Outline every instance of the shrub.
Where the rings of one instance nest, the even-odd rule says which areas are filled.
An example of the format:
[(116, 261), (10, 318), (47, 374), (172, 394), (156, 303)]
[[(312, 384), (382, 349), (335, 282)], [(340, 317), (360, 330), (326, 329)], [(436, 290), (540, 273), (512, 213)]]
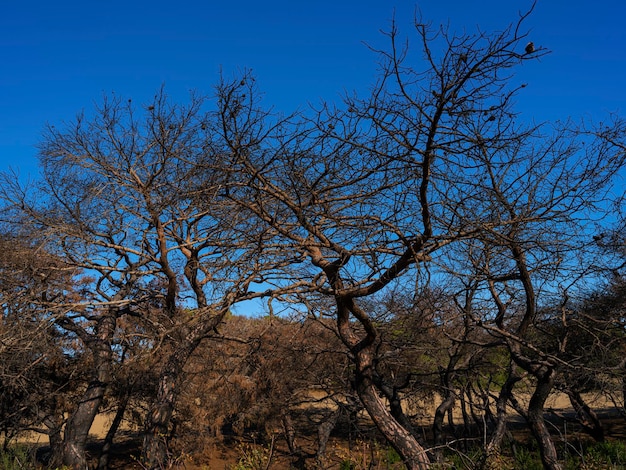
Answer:
[(15, 445), (2, 450), (0, 448), (0, 467), (4, 470), (34, 470), (38, 468), (32, 452), (27, 446), (21, 445)]

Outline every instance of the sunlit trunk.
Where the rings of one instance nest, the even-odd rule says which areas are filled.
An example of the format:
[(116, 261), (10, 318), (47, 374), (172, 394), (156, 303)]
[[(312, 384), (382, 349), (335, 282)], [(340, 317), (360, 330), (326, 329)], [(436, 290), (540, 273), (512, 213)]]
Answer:
[(424, 470), (430, 468), (430, 460), (425, 450), (411, 433), (396, 420), (380, 397), (380, 393), (372, 380), (373, 356), (373, 345), (359, 351), (357, 358), (356, 383), (357, 392), (366, 410), (379, 430), (402, 458), (408, 470)]
[(74, 412), (71, 416), (66, 425), (63, 443), (63, 464), (75, 470), (88, 470), (88, 465), (86, 455), (86, 445), (89, 431), (98, 412), (103, 399), (106, 386), (103, 382), (98, 381), (90, 383), (84, 395), (81, 398)]

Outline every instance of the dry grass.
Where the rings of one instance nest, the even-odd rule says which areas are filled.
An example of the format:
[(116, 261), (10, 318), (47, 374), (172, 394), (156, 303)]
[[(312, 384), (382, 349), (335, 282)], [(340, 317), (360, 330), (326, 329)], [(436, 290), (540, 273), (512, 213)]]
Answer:
[[(243, 443), (227, 444), (208, 442), (200, 448), (195, 448), (181, 458), (179, 468), (191, 470), (222, 470), (232, 468), (246, 451)], [(347, 440), (342, 438), (332, 438), (328, 445), (326, 468), (330, 470), (339, 468), (342, 461), (350, 456), (363, 459), (370, 458), (374, 451), (369, 444), (362, 442), (353, 442), (349, 450)], [(141, 469), (140, 465), (132, 462), (128, 455), (138, 455), (140, 442), (137, 438), (137, 429), (131, 429), (128, 423), (124, 423), (121, 429), (122, 433), (118, 454), (112, 465), (112, 469)], [(281, 470), (292, 468), (286, 446), (281, 439), (276, 439), (272, 454), (271, 469)], [(112, 414), (102, 414), (97, 416), (90, 430), (90, 438), (95, 442), (104, 438), (113, 418)], [(431, 425), (439, 398), (435, 397), (430, 400), (415, 404), (419, 410), (419, 424), (427, 427)], [(546, 404), (546, 409), (566, 413), (572, 411), (568, 397), (560, 392), (551, 395)], [(612, 409), (614, 404), (601, 395), (587, 394), (585, 398), (593, 409)], [(47, 436), (35, 433), (30, 433), (19, 438), (20, 442), (43, 446), (47, 445)], [(315, 435), (300, 438), (299, 444), (304, 450), (313, 452), (315, 445)], [(460, 423), (462, 419), (461, 408), (457, 406), (453, 413), (455, 420)], [(608, 428), (617, 430), (617, 425), (609, 424)], [(520, 401), (524, 403), (530, 397), (523, 397)], [(129, 439), (134, 434), (135, 439)], [(267, 444), (264, 451), (268, 451)], [(193, 451), (193, 460), (190, 456)]]

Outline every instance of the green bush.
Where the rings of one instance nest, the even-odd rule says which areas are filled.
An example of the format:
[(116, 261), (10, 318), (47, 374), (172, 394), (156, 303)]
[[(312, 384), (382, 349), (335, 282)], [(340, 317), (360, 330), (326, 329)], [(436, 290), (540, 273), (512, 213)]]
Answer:
[(583, 456), (578, 456), (570, 457), (566, 463), (566, 469), (598, 470), (610, 468), (613, 469), (626, 469), (626, 443), (619, 441), (606, 441), (590, 444), (583, 452)]
[(229, 470), (263, 470), (266, 468), (270, 455), (270, 450), (264, 447), (251, 445), (239, 445), (240, 457), (237, 464), (231, 466)]
[(3, 450), (0, 449), (0, 468), (3, 470), (36, 470), (38, 467), (30, 449), (26, 446), (22, 445), (15, 445)]
[(522, 447), (515, 453), (514, 470), (543, 470), (543, 465), (538, 451), (532, 451)]
[(386, 464), (393, 466), (395, 464), (402, 462), (402, 459), (395, 449), (392, 447), (387, 447), (384, 460)]
[(356, 468), (356, 463), (351, 460), (342, 460), (340, 464), (340, 470), (355, 470)]

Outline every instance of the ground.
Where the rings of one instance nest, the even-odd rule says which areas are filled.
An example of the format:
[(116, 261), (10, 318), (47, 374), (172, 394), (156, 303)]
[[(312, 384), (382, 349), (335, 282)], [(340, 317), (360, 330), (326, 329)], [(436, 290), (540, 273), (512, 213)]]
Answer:
[[(264, 470), (269, 468), (279, 470), (294, 468), (294, 459), (289, 454), (285, 441), (277, 434), (275, 439), (262, 442), (254, 440), (251, 436), (237, 437), (233, 436), (225, 441), (206, 440), (196, 440), (181, 452), (173, 468), (183, 468), (189, 470)], [(328, 469), (359, 468), (385, 469), (389, 470), (397, 467), (393, 451), (384, 444), (373, 428), (365, 423), (366, 431), (355, 435), (347, 431), (334, 434), (327, 447), (327, 459), (323, 466)], [(574, 452), (588, 437), (578, 432), (579, 426), (562, 418), (573, 418), (574, 414), (566, 397), (555, 393), (546, 404), (546, 417), (553, 425), (555, 439), (570, 446)], [(119, 433), (112, 453), (111, 468), (115, 470), (145, 468), (136, 460), (140, 452), (141, 440), (138, 432), (127, 428)], [(603, 421), (608, 438), (626, 442), (626, 421), (610, 403), (602, 402), (601, 397), (587, 396), (588, 400), (592, 403)], [(99, 415), (91, 429), (92, 444), (89, 449), (93, 456), (98, 454), (98, 442), (108, 429), (111, 416)], [(519, 417), (512, 416), (510, 427), (516, 441), (524, 442), (532, 440), (524, 423)], [(297, 443), (304, 454), (313, 455), (316, 444), (316, 434), (312, 432), (308, 436), (300, 437)], [(30, 434), (21, 440), (40, 446), (38, 456), (45, 458), (47, 450), (44, 439)], [(425, 415), (421, 423), (425, 435), (430, 432), (429, 427), (433, 419)], [(460, 410), (455, 410), (455, 419), (460, 423)], [(345, 463), (352, 461), (357, 466), (351, 467)]]

